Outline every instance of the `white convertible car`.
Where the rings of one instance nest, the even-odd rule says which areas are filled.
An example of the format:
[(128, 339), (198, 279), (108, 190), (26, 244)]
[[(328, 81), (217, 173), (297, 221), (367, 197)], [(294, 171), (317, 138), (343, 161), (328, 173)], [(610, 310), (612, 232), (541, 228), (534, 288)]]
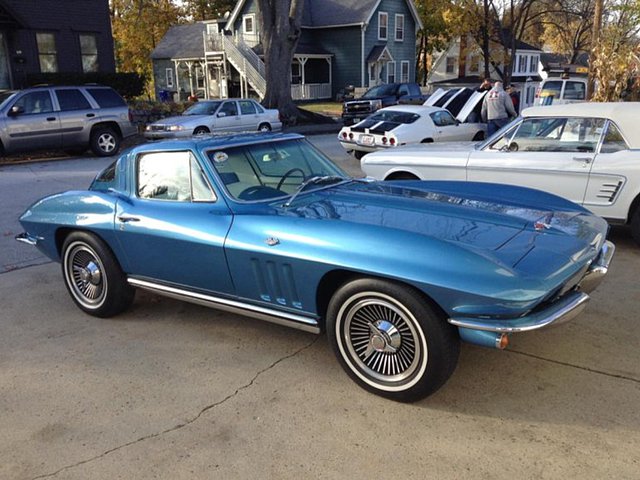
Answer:
[(508, 125), (484, 142), (476, 144), (464, 143), (413, 146), (398, 150), (388, 150), (368, 155), (361, 160), (362, 169), (368, 176), (380, 179), (426, 179), (461, 180), (510, 184), (535, 188), (556, 194), (578, 203), (613, 223), (630, 224), (634, 240), (640, 244), (640, 136), (639, 121), (640, 103), (582, 103), (528, 108), (523, 111), (522, 116)]
[(484, 139), (487, 125), (479, 123), (463, 123), (460, 119), (456, 118), (446, 109), (434, 106), (412, 105), (397, 105), (390, 107), (384, 108), (355, 125), (342, 128), (337, 136), (340, 143), (347, 151), (353, 151), (356, 158), (361, 158), (367, 153), (382, 149), (388, 149), (409, 144), (451, 141), (476, 141)]

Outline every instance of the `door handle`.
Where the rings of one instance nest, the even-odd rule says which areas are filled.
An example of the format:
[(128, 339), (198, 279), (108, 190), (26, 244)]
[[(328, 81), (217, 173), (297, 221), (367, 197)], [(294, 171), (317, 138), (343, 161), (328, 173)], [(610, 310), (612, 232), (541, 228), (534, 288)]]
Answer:
[(134, 222), (139, 222), (141, 218), (125, 214), (121, 214), (123, 215), (118, 216), (118, 220), (123, 223)]
[(46, 120), (50, 122), (53, 121), (57, 120), (56, 119), (56, 117), (47, 117)]
[(573, 157), (574, 162), (575, 161), (584, 162), (587, 164), (591, 163), (592, 162), (592, 158), (590, 157)]
[(93, 113), (88, 113), (87, 112), (86, 117), (90, 118), (95, 117), (95, 114)]

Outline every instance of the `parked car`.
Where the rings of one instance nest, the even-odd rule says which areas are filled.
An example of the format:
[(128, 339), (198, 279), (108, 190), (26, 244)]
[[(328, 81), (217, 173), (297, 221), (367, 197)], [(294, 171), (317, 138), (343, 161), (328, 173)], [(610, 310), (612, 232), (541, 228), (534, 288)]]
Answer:
[(427, 96), (423, 95), (417, 83), (390, 83), (375, 86), (366, 91), (360, 98), (354, 100), (346, 101), (343, 105), (343, 109), (342, 118), (345, 125), (351, 125), (364, 119), (382, 108), (398, 104), (422, 104), (426, 100)]
[(63, 279), (72, 299), (82, 311), (101, 318), (115, 315), (130, 307), (137, 288), (317, 333), (324, 329), (343, 368), (362, 388), (401, 401), (417, 400), (437, 390), (455, 370), (461, 340), (494, 348), (505, 348), (510, 333), (532, 330), (571, 319), (583, 309), (591, 291), (605, 276), (615, 246), (606, 240), (607, 222), (566, 200), (540, 191), (478, 183), (450, 182), (379, 182), (350, 178), (298, 134), (255, 134), (198, 138), (137, 146), (99, 174), (87, 191), (74, 191), (46, 197), (29, 208), (19, 219), (26, 232), (17, 237), (62, 264)]
[(209, 100), (199, 101), (190, 107), (181, 115), (163, 119), (146, 126), (144, 134), (145, 138), (152, 140), (188, 137), (200, 134), (256, 131), (265, 132), (281, 130), (282, 126), (277, 109), (266, 109), (253, 99), (227, 99), (225, 100)]
[(587, 78), (583, 77), (562, 78), (560, 77), (551, 77), (543, 81), (536, 95), (536, 105), (564, 104), (586, 102)]
[(356, 125), (343, 127), (338, 134), (338, 139), (342, 147), (349, 151), (353, 151), (356, 158), (360, 158), (367, 153), (383, 149), (387, 149), (410, 144), (449, 141), (477, 141), (485, 139), (486, 125), (481, 123), (470, 123), (462, 124), (446, 109), (437, 107), (418, 105), (396, 105), (396, 106), (384, 108)]
[(583, 206), (614, 223), (630, 224), (634, 239), (640, 244), (640, 135), (637, 128), (639, 103), (581, 103), (528, 108), (523, 111), (522, 116), (481, 144), (421, 145), (397, 151), (388, 150), (365, 156), (361, 162), (362, 171), (373, 178), (390, 180), (399, 178), (483, 181), (517, 185), (540, 189), (562, 196)]
[(122, 139), (136, 133), (136, 128), (132, 124), (128, 106), (119, 94), (109, 87), (97, 85), (85, 85), (83, 86), (44, 86), (0, 93), (0, 153), (5, 154), (25, 151), (47, 149), (59, 149), (75, 151), (82, 151), (90, 148), (97, 156), (109, 156), (118, 153)]

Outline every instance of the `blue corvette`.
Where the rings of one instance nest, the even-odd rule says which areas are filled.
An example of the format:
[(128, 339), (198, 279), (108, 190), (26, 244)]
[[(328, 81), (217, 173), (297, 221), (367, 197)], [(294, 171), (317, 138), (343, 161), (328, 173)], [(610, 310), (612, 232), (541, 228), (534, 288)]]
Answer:
[(591, 291), (604, 278), (615, 247), (606, 239), (607, 223), (576, 204), (546, 193), (517, 187), (479, 183), (395, 181), (381, 182), (350, 178), (302, 137), (294, 134), (257, 134), (200, 138), (142, 145), (130, 150), (97, 176), (88, 191), (72, 191), (46, 197), (29, 208), (20, 219), (25, 231), (16, 239), (33, 245), (61, 264), (65, 285), (79, 309), (103, 318), (123, 312), (132, 302), (137, 288), (314, 332), (325, 330), (343, 369), (362, 387), (395, 400), (412, 401), (425, 397), (444, 384), (456, 367), (460, 340), (495, 348), (506, 348), (509, 335), (567, 321), (584, 309)]

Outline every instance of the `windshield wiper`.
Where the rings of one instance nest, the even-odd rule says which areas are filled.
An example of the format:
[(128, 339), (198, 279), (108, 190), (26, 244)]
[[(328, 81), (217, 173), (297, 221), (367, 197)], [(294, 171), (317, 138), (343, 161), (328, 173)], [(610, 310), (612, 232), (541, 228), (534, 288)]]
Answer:
[(297, 188), (288, 201), (284, 203), (283, 207), (287, 208), (291, 205), (297, 196), (305, 189), (309, 186), (318, 184), (340, 182), (345, 181), (350, 179), (339, 176), (331, 175), (325, 176), (314, 176), (309, 178), (301, 183)]

